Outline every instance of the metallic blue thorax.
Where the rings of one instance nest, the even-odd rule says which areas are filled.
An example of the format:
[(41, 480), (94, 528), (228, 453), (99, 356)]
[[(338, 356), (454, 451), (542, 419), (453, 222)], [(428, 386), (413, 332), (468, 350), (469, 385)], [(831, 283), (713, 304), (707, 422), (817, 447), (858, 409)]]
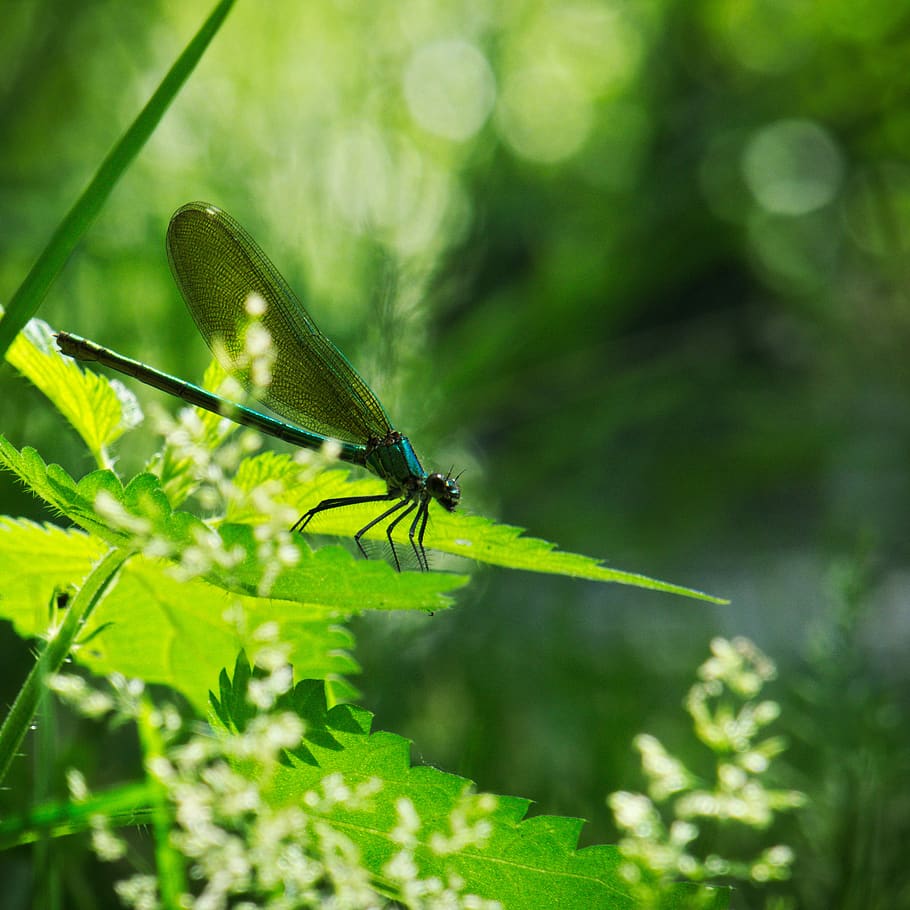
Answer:
[(368, 445), (364, 464), (371, 471), (387, 482), (390, 493), (399, 492), (403, 495), (412, 494), (425, 487), (427, 475), (407, 437), (393, 431), (385, 440), (372, 440)]

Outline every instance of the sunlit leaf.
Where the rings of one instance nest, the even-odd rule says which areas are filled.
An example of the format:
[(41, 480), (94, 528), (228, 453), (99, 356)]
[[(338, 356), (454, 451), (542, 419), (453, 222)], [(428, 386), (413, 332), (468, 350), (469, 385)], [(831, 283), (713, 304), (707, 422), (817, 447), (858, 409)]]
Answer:
[[(333, 681), (335, 697), (349, 696), (353, 691), (343, 677), (357, 672), (357, 665), (348, 652), (352, 645), (351, 633), (338, 624), (338, 612), (319, 604), (234, 595), (199, 579), (176, 579), (164, 561), (132, 557), (79, 636), (83, 644), (73, 653), (79, 663), (99, 674), (117, 673), (169, 686), (184, 694), (201, 713), (205, 710), (210, 682), (241, 647), (255, 653), (258, 630), (271, 623), (280, 640), (291, 645), (289, 659), (306, 676)], [(0, 518), (0, 575), (5, 581), (0, 613), (24, 637), (42, 636), (59, 618), (50, 612), (54, 594), (83, 579), (107, 547), (98, 539), (82, 532)]]
[(82, 369), (72, 360), (61, 355), (56, 347), (51, 328), (41, 320), (33, 319), (16, 338), (8, 352), (8, 359), (17, 369), (45, 394), (83, 439), (99, 466), (109, 466), (106, 448), (127, 430), (137, 425), (142, 420), (142, 413), (136, 398), (121, 382)]
[(287, 537), (294, 556), (282, 562), (264, 560), (260, 554), (269, 552), (268, 541), (259, 541), (250, 525), (228, 524), (214, 529), (189, 512), (172, 510), (157, 478), (150, 474), (138, 475), (125, 488), (111, 471), (94, 471), (77, 483), (58, 465), (46, 466), (35, 451), (26, 448), (20, 453), (0, 435), (0, 463), (18, 475), (33, 492), (69, 518), (109, 544), (166, 556), (176, 562), (183, 577), (197, 577), (236, 593), (271, 597), (303, 603), (316, 603), (333, 610), (336, 616), (352, 615), (368, 610), (439, 610), (451, 605), (447, 594), (467, 582), (467, 577), (441, 573), (396, 572), (386, 563), (357, 560), (342, 548), (327, 547), (313, 553), (298, 537)]
[[(431, 506), (425, 545), (433, 550), (501, 567), (629, 585), (691, 597), (716, 603), (726, 603), (724, 599), (682, 586), (612, 568), (593, 558), (558, 550), (554, 543), (523, 535), (523, 529), (470, 514), (464, 509), (451, 513)], [(248, 460), (235, 479), (236, 486), (248, 491), (268, 478), (291, 484), (287, 498), (300, 514), (324, 499), (376, 494), (384, 491), (381, 481), (367, 476), (352, 479), (348, 471), (340, 469), (315, 474), (299, 467), (287, 456), (269, 454)], [(375, 506), (357, 505), (322, 513), (307, 525), (306, 531), (313, 534), (350, 537), (376, 515)], [(256, 511), (254, 499), (250, 498), (235, 506), (234, 517), (251, 522), (263, 521), (268, 517)], [(364, 537), (382, 541), (386, 530), (380, 526), (369, 530)], [(407, 526), (399, 526), (395, 538), (407, 547)]]
[[(444, 881), (453, 876), (469, 883), (470, 893), (499, 902), (510, 910), (539, 910), (540, 906), (576, 908), (635, 908), (630, 884), (620, 875), (618, 850), (611, 846), (577, 847), (584, 820), (554, 816), (526, 817), (531, 800), (477, 793), (469, 780), (429, 767), (411, 765), (409, 741), (386, 732), (371, 733), (372, 716), (364, 710), (347, 704), (328, 709), (320, 681), (303, 681), (279, 703), (279, 707), (296, 711), (305, 722), (305, 740), (276, 778), (270, 796), (276, 804), (298, 804), (331, 773), (340, 773), (349, 787), (375, 778), (382, 784), (379, 797), (353, 809), (341, 803), (324, 816), (326, 822), (354, 841), (376, 878), (382, 880), (384, 866), (402, 847), (392, 830), (399, 824), (392, 807), (407, 799), (419, 823), (415, 856), (419, 878), (437, 876)], [(245, 692), (252, 674), (241, 656), (232, 677), (222, 672), (219, 694), (212, 697), (214, 712), (227, 727), (243, 731), (250, 716)], [(434, 838), (452, 838), (454, 818), (464, 812), (475, 812), (490, 825), (487, 840), (450, 853), (433, 849)], [(694, 906), (714, 910), (728, 906), (729, 891), (680, 885), (668, 890), (666, 907)]]

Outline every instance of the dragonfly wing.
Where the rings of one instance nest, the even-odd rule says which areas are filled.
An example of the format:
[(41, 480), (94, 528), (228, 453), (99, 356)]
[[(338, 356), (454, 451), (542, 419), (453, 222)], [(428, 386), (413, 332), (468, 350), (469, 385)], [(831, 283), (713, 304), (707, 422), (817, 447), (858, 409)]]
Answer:
[[(223, 211), (208, 203), (191, 203), (180, 208), (171, 219), (167, 234), (167, 250), (172, 272), (200, 332), (223, 367), (276, 413), (322, 435), (363, 444), (371, 437), (384, 438), (392, 429), (388, 416), (373, 392), (331, 340), (320, 331), (283, 277), (243, 227)], [(248, 322), (247, 302), (253, 294), (263, 300), (267, 309), (258, 319), (270, 335), (275, 355), (268, 390), (254, 389), (247, 372), (236, 367), (244, 352), (244, 329)]]

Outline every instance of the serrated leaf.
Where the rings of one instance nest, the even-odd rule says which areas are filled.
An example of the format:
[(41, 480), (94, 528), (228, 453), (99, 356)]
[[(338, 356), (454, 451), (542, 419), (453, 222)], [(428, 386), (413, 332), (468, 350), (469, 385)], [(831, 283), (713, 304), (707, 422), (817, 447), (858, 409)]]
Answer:
[[(118, 581), (92, 615), (79, 638), (86, 644), (73, 653), (77, 661), (99, 675), (114, 672), (169, 686), (181, 692), (204, 714), (207, 705), (209, 680), (214, 679), (223, 665), (232, 662), (239, 648), (255, 649), (254, 630), (273, 622), (281, 640), (293, 644), (290, 660), (309, 676), (335, 681), (337, 697), (352, 691), (343, 676), (357, 672), (357, 665), (348, 652), (353, 643), (349, 632), (337, 624), (337, 612), (318, 605), (226, 594), (223, 590), (198, 579), (179, 581), (167, 572), (165, 563), (134, 556), (122, 569)], [(55, 590), (83, 579), (107, 548), (98, 538), (76, 531), (0, 517), (0, 577), (4, 578), (4, 595), (0, 602), (0, 616), (11, 621), (21, 637), (44, 635), (49, 625), (48, 609)], [(230, 619), (227, 611), (238, 606), (242, 611), (242, 627)]]
[[(557, 550), (554, 544), (535, 538), (522, 536), (522, 529), (495, 523), (481, 517), (432, 509), (427, 538), (427, 547), (499, 566), (637, 586), (719, 603), (727, 601), (702, 592), (637, 574), (612, 569), (592, 558)], [(121, 546), (125, 542), (123, 536), (108, 537), (112, 529), (85, 509), (91, 492), (102, 486), (112, 497), (122, 499), (117, 478), (109, 472), (94, 472), (79, 482), (78, 489), (81, 499), (67, 499), (66, 490), (73, 483), (62, 469), (44, 466), (36, 452), (26, 449), (20, 454), (0, 436), (0, 462), (19, 474), (37, 494), (79, 523)], [(348, 472), (341, 470), (322, 471), (312, 476), (285, 455), (252, 458), (253, 465), (238, 472), (236, 486), (247, 493), (266, 480), (276, 480), (287, 488), (281, 498), (302, 511), (325, 498), (365, 495), (383, 491), (380, 482), (370, 479), (349, 480)], [(283, 577), (296, 600), (301, 594), (294, 587), (294, 576), (297, 582), (335, 585), (337, 594), (351, 594), (349, 586), (334, 574), (346, 564), (341, 552), (322, 548), (317, 552), (324, 563), (307, 563), (309, 551), (301, 548), (301, 569)], [(375, 515), (375, 509), (357, 505), (325, 512), (307, 527), (308, 531), (350, 537)], [(241, 517), (252, 523), (271, 519), (256, 509), (255, 498), (251, 496), (239, 499), (228, 513), (235, 518)], [(185, 526), (178, 538), (173, 537), (177, 525), (169, 523), (157, 531), (181, 546), (194, 542)], [(248, 558), (243, 582), (251, 593), (255, 591), (253, 550), (247, 541)], [(186, 513), (174, 513), (173, 519), (187, 525), (195, 521), (198, 534), (218, 533)], [(371, 579), (387, 578), (379, 568), (362, 569)], [(369, 539), (384, 540), (384, 529), (376, 528), (366, 534)], [(418, 589), (432, 590), (434, 581), (413, 582)], [(58, 483), (52, 489), (47, 482), (54, 470)], [(399, 528), (398, 539), (407, 547), (405, 532)], [(221, 533), (229, 535), (232, 525), (224, 525)], [(441, 573), (432, 573), (424, 578), (438, 578)], [(402, 573), (402, 577), (412, 578), (416, 573)], [(151, 474), (145, 485), (156, 483)], [(378, 567), (384, 563), (367, 563)]]
[[(591, 557), (558, 550), (555, 544), (537, 538), (524, 536), (524, 530), (461, 511), (448, 513), (431, 505), (425, 545), (436, 551), (469, 558), (479, 562), (502, 567), (629, 585), (691, 597), (716, 603), (728, 601), (697, 590), (651, 578), (641, 574), (614, 569)], [(348, 470), (336, 469), (322, 472), (290, 487), (286, 501), (301, 513), (324, 499), (371, 495), (384, 492), (384, 484), (367, 476), (352, 479)], [(305, 529), (307, 533), (350, 537), (377, 515), (375, 505), (357, 505), (320, 513)], [(234, 484), (247, 492), (266, 480), (277, 480), (286, 484), (297, 478), (306, 477), (306, 473), (287, 456), (269, 455), (248, 460), (254, 464), (238, 474)], [(254, 523), (267, 518), (256, 511), (254, 500), (249, 498), (231, 514), (238, 519)], [(380, 525), (365, 534), (366, 539), (385, 540), (385, 528)], [(394, 536), (407, 548), (407, 528), (403, 522)]]
[(253, 596), (267, 593), (272, 598), (319, 605), (333, 611), (337, 618), (371, 610), (409, 610), (436, 611), (452, 605), (447, 593), (465, 584), (468, 578), (444, 573), (397, 573), (386, 563), (358, 560), (342, 548), (329, 546), (314, 552), (296, 537), (286, 545), (296, 550), (297, 563), (274, 566), (261, 558), (260, 543), (250, 525), (226, 524), (215, 530), (189, 512), (172, 510), (156, 476), (140, 475), (124, 487), (111, 471), (94, 471), (76, 483), (60, 466), (46, 466), (36, 451), (26, 448), (20, 453), (0, 435), (0, 463), (16, 473), (37, 494), (56, 509), (112, 545), (167, 555), (184, 562), (193, 558), (193, 574), (229, 591)]
[(83, 369), (73, 360), (60, 354), (56, 347), (51, 328), (41, 320), (31, 319), (11, 346), (7, 357), (13, 366), (43, 392), (79, 434), (101, 467), (110, 463), (105, 449), (126, 431), (142, 422), (142, 413), (136, 398), (122, 383)]
[[(66, 515), (84, 527), (97, 531), (99, 535), (116, 544), (124, 543), (126, 539), (115, 534), (107, 535), (108, 527), (95, 513), (92, 498), (86, 498), (86, 493), (92, 491), (92, 481), (83, 477), (82, 490), (60, 465), (47, 465), (35, 449), (26, 446), (19, 452), (0, 434), (0, 465), (13, 473), (37, 496), (45, 501), (55, 512)], [(86, 476), (97, 480), (98, 484), (106, 482), (116, 488), (120, 481), (109, 471), (98, 471)]]
[[(298, 545), (299, 563), (282, 568), (273, 575), (268, 589), (272, 597), (302, 602), (315, 602), (335, 607), (339, 615), (347, 616), (370, 610), (413, 610), (434, 611), (451, 606), (451, 600), (444, 595), (467, 583), (467, 577), (443, 573), (396, 572), (388, 563), (358, 559), (342, 547), (324, 547), (314, 552), (304, 545)], [(224, 525), (218, 530), (226, 548), (240, 547), (247, 556), (233, 571), (233, 580), (245, 590), (256, 591), (263, 577), (263, 568), (256, 552), (255, 530), (250, 525)]]
[[(620, 855), (614, 846), (593, 846), (579, 850), (577, 843), (583, 820), (551, 816), (525, 817), (532, 802), (520, 798), (484, 795), (483, 819), (490, 825), (487, 841), (442, 855), (432, 848), (434, 836), (451, 837), (453, 816), (466, 805), (481, 805), (470, 781), (429, 767), (410, 765), (410, 742), (391, 733), (371, 733), (372, 716), (364, 710), (347, 704), (327, 709), (322, 682), (308, 680), (300, 683), (279, 703), (281, 708), (294, 710), (305, 722), (304, 743), (277, 774), (269, 798), (277, 805), (298, 804), (330, 774), (340, 773), (349, 787), (375, 779), (382, 781), (382, 791), (367, 804), (351, 808), (341, 802), (322, 817), (358, 845), (362, 860), (378, 881), (383, 878), (383, 867), (402, 847), (392, 833), (398, 822), (395, 807), (400, 800), (408, 799), (420, 821), (414, 857), (419, 878), (462, 879), (469, 893), (500, 902), (508, 910), (538, 910), (542, 907), (633, 909), (637, 904), (628, 884), (619, 873)], [(229, 728), (243, 730), (248, 720), (245, 691), (252, 674), (240, 658), (232, 676), (222, 672), (219, 698), (212, 695), (214, 714)], [(701, 906), (720, 910), (728, 905), (728, 891), (688, 886), (673, 887), (665, 906)]]
[[(269, 482), (276, 482), (286, 487), (293, 487), (300, 480), (302, 467), (286, 454), (265, 451), (242, 461), (232, 481), (238, 490), (249, 493)], [(230, 521), (243, 521), (244, 513), (241, 509), (241, 501), (231, 500), (228, 508), (236, 511), (229, 511), (226, 517)], [(259, 516), (252, 508), (246, 515)]]

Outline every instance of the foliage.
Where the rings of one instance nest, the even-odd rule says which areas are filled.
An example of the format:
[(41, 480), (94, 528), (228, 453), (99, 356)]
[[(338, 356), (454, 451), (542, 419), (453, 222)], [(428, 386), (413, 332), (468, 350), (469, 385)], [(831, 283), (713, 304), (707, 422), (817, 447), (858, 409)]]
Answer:
[[(167, 426), (178, 438), (157, 453), (153, 435), (127, 432), (131, 393), (108, 397), (107, 380), (77, 381), (34, 322), (7, 352), (86, 436), (61, 431), (60, 415), (11, 370), (0, 371), (0, 422), (10, 463), (105, 537), (168, 546), (170, 558), (131, 555), (88, 616), (77, 662), (175, 685), (199, 712), (214, 675), (273, 613), (293, 644), (296, 676), (325, 678), (331, 699), (352, 699), (353, 641), (376, 724), (414, 738), (424, 761), (457, 770), (489, 790), (533, 795), (544, 814), (589, 816), (588, 843), (618, 839), (602, 791), (632, 787), (627, 745), (637, 730), (650, 729), (710, 791), (712, 770), (680, 734), (674, 698), (714, 635), (749, 633), (781, 667), (775, 695), (792, 749), (774, 764), (788, 787), (807, 793), (808, 807), (736, 853), (722, 835), (705, 853), (757, 857), (763, 836), (794, 845), (798, 859), (790, 882), (738, 885), (737, 905), (863, 910), (910, 906), (905, 844), (909, 831), (905, 529), (910, 492), (904, 454), (910, 444), (906, 306), (910, 121), (901, 95), (910, 35), (905, 4), (835, 2), (790, 8), (767, 0), (713, 0), (705, 4), (539, 0), (298, 4), (236, 4), (178, 95), (173, 93), (210, 37), (199, 23), (230, 4), (38, 0), (6, 6), (0, 40), (1, 295), (24, 302), (0, 330), (9, 340), (44, 294), (43, 318), (190, 379), (203, 372), (203, 350), (169, 278), (161, 243), (169, 213), (190, 199), (213, 199), (246, 223), (414, 440), (442, 466), (464, 469), (465, 504), (477, 515), (501, 515), (574, 549), (732, 596), (722, 611), (626, 586), (588, 583), (604, 566), (519, 539), (511, 527), (483, 522), (446, 528), (447, 542), (487, 540), (492, 558), (579, 574), (483, 571), (458, 588), (469, 564), (436, 550), (453, 587), (421, 593), (437, 615), (368, 608), (330, 624), (318, 606), (263, 597), (272, 576), (219, 563), (235, 545), (305, 586), (319, 564), (336, 584), (351, 566), (360, 584), (397, 585), (378, 562), (359, 567), (337, 548), (287, 547), (268, 521), (297, 506), (295, 480), (349, 490), (347, 474), (321, 460), (304, 466), (256, 450), (258, 442), (192, 413)], [(42, 648), (32, 687), (17, 686), (36, 664), (28, 637), (55, 627), (80, 592), (100, 537), (43, 527), (48, 505), (10, 472), (0, 472), (5, 545), (1, 600), (17, 625), (0, 624), (6, 700), (26, 715), (61, 647)], [(24, 746), (33, 762), (12, 761), (3, 813), (72, 806), (59, 796), (63, 768), (77, 763), (98, 789), (134, 776), (137, 758), (133, 724), (103, 734), (45, 700)], [(64, 887), (82, 895), (104, 892), (105, 870), (89, 865), (76, 840), (53, 837), (0, 857), (5, 902), (14, 905), (33, 869), (36, 905), (60, 907)], [(167, 830), (166, 801), (148, 784), (121, 804), (153, 806), (152, 831)], [(184, 514), (205, 519), (205, 543), (174, 553)], [(830, 564), (863, 577), (849, 592), (828, 593)], [(262, 612), (246, 627), (230, 609), (237, 601)], [(144, 725), (143, 753), (156, 754), (150, 725)], [(161, 83), (147, 116), (134, 114)], [(121, 526), (137, 509), (147, 526)]]
[[(165, 839), (159, 843), (159, 869), (171, 869), (172, 879), (138, 874), (118, 883), (117, 892), (128, 907), (171, 906), (163, 894), (197, 910), (225, 906), (240, 894), (260, 907), (392, 907), (378, 896), (382, 894), (414, 907), (484, 909), (538, 907), (544, 899), (556, 906), (634, 907), (640, 904), (616, 873), (619, 857), (614, 847), (594, 847), (576, 851), (579, 820), (539, 816), (524, 819), (530, 801), (475, 793), (469, 782), (428, 767), (410, 767), (408, 742), (391, 734), (370, 734), (370, 716), (348, 704), (327, 709), (322, 683), (313, 679), (293, 685), (286, 651), (278, 641), (263, 642), (255, 670), (241, 652), (231, 676), (222, 670), (218, 696), (211, 696), (215, 730), (191, 734), (172, 705), (153, 709), (139, 687), (114, 676), (111, 694), (88, 689), (80, 677), (60, 676), (51, 679), (51, 688), (85, 712), (138, 722), (148, 748), (149, 783), (145, 789), (131, 785), (93, 796), (80, 774), (70, 776), (71, 803), (37, 810), (30, 819), (8, 821), (0, 827), (0, 842), (28, 842), (41, 827), (59, 832), (91, 829), (95, 850), (106, 861), (120, 860), (128, 850), (110, 826), (154, 816), (154, 792), (167, 815)], [(661, 907), (726, 907), (724, 891), (665, 887)], [(201, 883), (189, 905), (183, 895), (188, 879)]]
[[(219, 421), (188, 416), (152, 461), (159, 474), (143, 472), (125, 484), (107, 467), (74, 481), (60, 466), (47, 466), (34, 449), (18, 451), (0, 436), (0, 461), (32, 491), (84, 529), (68, 531), (4, 518), (0, 554), (14, 624), (21, 635), (49, 635), (52, 661), (38, 663), (24, 708), (10, 715), (0, 736), (2, 766), (7, 769), (30, 721), (44, 680), (95, 717), (114, 707), (112, 700), (88, 691), (80, 679), (55, 677), (67, 652), (96, 673), (168, 685), (201, 713), (211, 681), (239, 648), (260, 646), (258, 662), (271, 670), (267, 679), (254, 678), (244, 656), (238, 658), (232, 680), (223, 673), (213, 712), (234, 740), (198, 738), (167, 753), (174, 723), (164, 709), (140, 708), (133, 687), (119, 686), (143, 732), (152, 790), (123, 789), (138, 801), (124, 809), (123, 792), (108, 794), (84, 816), (100, 856), (119, 860), (124, 853), (106, 827), (115, 815), (149, 816), (158, 830), (159, 880), (141, 874), (117, 885), (128, 906), (176, 905), (187, 888), (175, 849), (192, 861), (192, 877), (206, 882), (197, 898), (199, 908), (225, 906), (232, 895), (256, 893), (277, 907), (319, 907), (331, 898), (348, 907), (374, 906), (375, 888), (412, 907), (537, 907), (543, 893), (568, 906), (632, 906), (634, 899), (617, 876), (617, 854), (611, 847), (576, 849), (581, 821), (544, 816), (522, 821), (531, 801), (469, 794), (468, 782), (424, 767), (410, 768), (407, 741), (387, 735), (370, 736), (367, 715), (345, 704), (326, 710), (324, 681), (333, 680), (333, 699), (353, 693), (343, 674), (356, 666), (341, 649), (350, 642), (338, 623), (366, 610), (438, 610), (465, 577), (443, 573), (396, 572), (384, 562), (356, 561), (340, 547), (307, 548), (283, 530), (307, 497), (337, 494), (339, 474), (270, 454), (242, 458), (249, 445), (234, 446)], [(135, 418), (135, 406), (98, 378), (44, 366), (52, 351), (20, 345), (13, 354), (25, 372), (35, 371), (51, 401), (95, 403), (85, 421), (78, 406), (67, 412), (101, 464), (109, 461), (105, 449)], [(706, 597), (665, 583), (600, 569), (595, 564), (475, 518), (451, 522), (455, 530), (432, 536), (434, 548), (547, 571), (575, 565), (591, 576)], [(42, 611), (50, 590), (59, 591), (83, 575), (92, 599), (76, 594), (60, 630), (48, 633)], [(36, 825), (79, 827), (79, 811), (64, 806), (9, 829), (11, 838), (30, 840)], [(724, 892), (695, 892), (666, 885), (667, 905), (725, 905)], [(197, 498), (222, 514), (207, 521), (172, 506), (167, 491)], [(290, 688), (291, 667), (315, 679)], [(93, 608), (119, 572), (101, 611)], [(48, 332), (34, 325), (32, 335), (46, 341)], [(340, 534), (358, 527), (341, 521)]]
[[(405, 739), (370, 735), (367, 715), (346, 705), (326, 709), (324, 682), (334, 678), (333, 698), (351, 692), (341, 674), (354, 666), (337, 645), (347, 643), (336, 623), (366, 609), (436, 609), (449, 605), (445, 595), (464, 579), (440, 573), (394, 573), (387, 564), (358, 562), (336, 547), (312, 551), (291, 539), (284, 518), (315, 487), (322, 498), (340, 478), (274, 455), (240, 459), (249, 445), (227, 446), (228, 432), (214, 416), (183, 420), (145, 471), (124, 484), (113, 469), (108, 447), (140, 420), (138, 404), (119, 387), (61, 363), (44, 323), (33, 322), (9, 355), (74, 425), (100, 467), (79, 481), (29, 448), (18, 451), (0, 436), (0, 460), (24, 485), (83, 529), (69, 532), (5, 518), (0, 549), (12, 618), (20, 634), (47, 637), (41, 656), (0, 731), (0, 769), (6, 774), (32, 720), (46, 683), (94, 717), (117, 707), (119, 718), (138, 722), (149, 773), (148, 787), (131, 784), (92, 802), (82, 777), (71, 775), (72, 805), (35, 810), (30, 820), (5, 826), (11, 842), (29, 842), (41, 828), (58, 835), (89, 826), (98, 856), (117, 861), (127, 852), (108, 827), (116, 820), (149, 817), (156, 832), (158, 876), (137, 875), (116, 886), (121, 900), (135, 907), (187, 905), (186, 857), (192, 877), (204, 882), (192, 905), (202, 908), (224, 906), (236, 895), (255, 895), (272, 907), (374, 906), (377, 889), (410, 906), (537, 907), (544, 892), (560, 903), (630, 906), (630, 898), (616, 876), (616, 851), (603, 847), (577, 852), (578, 821), (541, 817), (521, 822), (530, 801), (470, 795), (467, 782), (426, 768), (410, 768)], [(702, 597), (697, 592), (612, 570), (484, 521), (462, 519), (434, 534), (434, 548), (503, 564), (612, 580)], [(146, 682), (166, 683), (200, 711), (207, 681), (230, 652), (265, 639), (277, 643), (258, 656), (272, 674), (254, 679), (241, 649), (232, 680), (223, 673), (213, 712), (229, 735), (175, 744), (180, 725), (174, 712), (141, 699), (142, 685), (119, 683), (126, 671)], [(8, 343), (23, 312), (34, 311), (63, 256), (113, 183), (121, 166), (103, 168), (30, 276), (3, 321)], [(113, 678), (118, 701), (87, 689), (81, 678), (56, 675), (70, 651), (82, 663)], [(154, 100), (115, 156), (130, 159), (168, 101)], [(222, 493), (222, 521), (205, 521), (172, 505), (193, 495), (212, 508)], [(41, 618), (48, 602), (67, 610), (59, 628)], [(304, 668), (317, 679), (291, 689), (291, 667)], [(671, 903), (685, 903), (687, 890), (668, 888)], [(87, 579), (73, 597), (67, 592), (78, 577)], [(720, 907), (725, 899), (719, 891), (709, 902)], [(94, 609), (111, 588), (103, 610)]]

